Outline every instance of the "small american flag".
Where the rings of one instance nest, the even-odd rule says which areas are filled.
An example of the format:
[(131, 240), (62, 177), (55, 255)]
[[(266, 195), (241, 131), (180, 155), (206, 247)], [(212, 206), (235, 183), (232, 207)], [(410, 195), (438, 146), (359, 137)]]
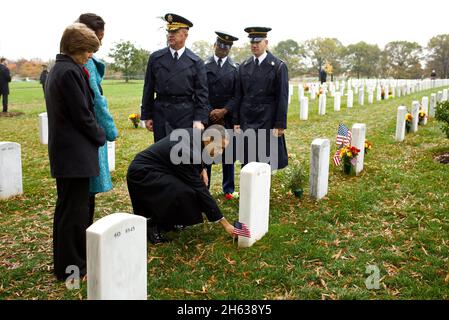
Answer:
[(243, 223), (237, 221), (233, 223), (234, 229), (234, 234), (238, 236), (241, 236), (249, 238), (251, 237), (250, 232), (250, 231), (247, 226)]
[(341, 164), (340, 150), (343, 146), (350, 145), (352, 137), (352, 134), (350, 130), (343, 124), (339, 124), (336, 140), (336, 143), (338, 146), (337, 150), (333, 157), (333, 161), (336, 166), (340, 166)]
[(338, 148), (334, 156), (333, 157), (333, 161), (336, 166), (340, 166), (341, 164), (340, 149), (342, 148)]
[(352, 135), (351, 131), (343, 124), (339, 124), (336, 141), (336, 144), (341, 147), (341, 145), (348, 145), (351, 143)]

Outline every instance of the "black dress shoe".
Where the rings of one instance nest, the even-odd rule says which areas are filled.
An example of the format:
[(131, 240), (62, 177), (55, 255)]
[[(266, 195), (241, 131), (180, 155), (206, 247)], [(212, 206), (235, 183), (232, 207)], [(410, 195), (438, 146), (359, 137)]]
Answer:
[(175, 232), (180, 232), (186, 229), (186, 226), (184, 225), (175, 225), (174, 224), (173, 229)]
[(147, 238), (152, 244), (165, 243), (170, 241), (165, 237), (165, 235), (158, 230), (157, 226), (152, 226), (148, 228), (147, 229)]
[(159, 231), (166, 232), (178, 232), (182, 231), (187, 227), (184, 225), (179, 225), (166, 224), (162, 225), (158, 225), (158, 227)]

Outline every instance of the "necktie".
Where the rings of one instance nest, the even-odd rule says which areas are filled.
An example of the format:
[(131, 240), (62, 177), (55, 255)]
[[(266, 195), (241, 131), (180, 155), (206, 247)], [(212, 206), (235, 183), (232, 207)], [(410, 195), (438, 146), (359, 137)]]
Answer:
[(218, 60), (218, 65), (220, 69), (222, 66), (222, 60), (220, 57)]
[(90, 75), (86, 67), (83, 66), (82, 68), (88, 80), (89, 80), (90, 76)]
[(176, 50), (174, 53), (174, 61), (177, 62), (178, 60), (178, 53)]
[(259, 66), (259, 62), (258, 58), (255, 58), (255, 63), (257, 67)]

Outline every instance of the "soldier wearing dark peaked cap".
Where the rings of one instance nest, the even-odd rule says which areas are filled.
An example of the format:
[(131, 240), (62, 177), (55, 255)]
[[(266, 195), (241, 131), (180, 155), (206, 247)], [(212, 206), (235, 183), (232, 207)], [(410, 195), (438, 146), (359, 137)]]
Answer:
[(206, 73), (204, 62), (195, 54), (184, 45), (188, 35), (188, 29), (194, 25), (188, 20), (178, 15), (169, 13), (164, 16), (167, 23), (167, 37), (168, 47), (155, 52), (150, 55), (145, 80), (141, 111), (141, 119), (145, 121), (148, 130), (154, 132), (155, 142), (170, 134), (175, 128), (196, 128), (203, 129), (208, 122), (209, 109), (208, 102), (208, 93)]
[[(237, 132), (241, 130), (245, 131), (252, 129), (258, 132), (265, 130), (266, 146), (266, 152), (262, 152), (264, 157), (269, 157), (272, 170), (285, 168), (288, 163), (288, 157), (284, 134), (287, 124), (288, 96), (288, 70), (286, 64), (267, 50), (268, 43), (267, 34), (272, 28), (260, 27), (250, 27), (245, 29), (251, 42), (251, 50), (253, 55), (244, 61), (239, 68), (239, 76), (240, 80), (239, 91), (240, 102), (234, 110), (234, 127)], [(257, 135), (256, 156), (250, 152), (252, 148), (248, 148), (248, 143), (244, 143), (244, 159), (239, 159), (245, 164), (251, 161), (264, 161), (259, 154), (259, 138), (264, 136)], [(275, 144), (275, 153), (270, 153), (270, 143)]]
[[(238, 102), (238, 65), (228, 56), (233, 43), (239, 39), (225, 32), (216, 31), (217, 38), (214, 47), (214, 55), (208, 58), (205, 63), (207, 72), (209, 95), (209, 102), (212, 110), (209, 116), (209, 124), (221, 124), (228, 129), (233, 129), (232, 114), (235, 106)], [(235, 188), (234, 181), (234, 163), (225, 163), (226, 155), (222, 156), (223, 168), (223, 178), (222, 183), (223, 191), (228, 198), (232, 197)], [(211, 178), (211, 166), (208, 166), (207, 168), (210, 184)], [(232, 149), (233, 143), (230, 147)]]

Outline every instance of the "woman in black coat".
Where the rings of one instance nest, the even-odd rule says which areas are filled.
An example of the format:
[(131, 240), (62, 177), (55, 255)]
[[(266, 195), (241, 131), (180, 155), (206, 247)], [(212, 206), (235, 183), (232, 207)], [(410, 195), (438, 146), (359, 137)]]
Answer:
[(88, 81), (89, 73), (82, 67), (99, 47), (100, 43), (94, 32), (83, 24), (76, 23), (68, 27), (61, 38), (60, 48), (61, 54), (56, 55), (56, 62), (48, 76), (45, 91), (49, 130), (49, 142), (48, 147), (52, 178), (56, 178), (57, 198), (54, 220), (53, 235), (54, 271), (58, 279), (63, 280), (69, 276), (66, 271), (77, 268), (82, 277), (86, 272), (86, 243), (85, 232), (89, 223), (89, 178), (99, 174), (98, 148), (105, 144), (105, 133), (97, 124), (94, 113), (92, 93)]
[[(127, 177), (128, 188), (133, 208), (135, 214), (142, 215), (148, 219), (148, 238), (153, 244), (167, 241), (161, 232), (172, 229), (176, 224), (185, 226), (197, 224), (203, 221), (202, 212), (206, 215), (207, 219), (212, 222), (219, 222), (228, 234), (233, 236), (234, 227), (224, 218), (207, 187), (208, 183), (207, 173), (202, 160), (202, 155), (208, 154), (211, 159), (220, 155), (228, 144), (229, 140), (223, 127), (217, 131), (217, 126), (211, 126), (203, 135), (199, 129), (177, 129), (170, 135), (157, 142), (138, 154), (129, 166)], [(215, 135), (219, 139), (210, 139), (211, 134)]]

